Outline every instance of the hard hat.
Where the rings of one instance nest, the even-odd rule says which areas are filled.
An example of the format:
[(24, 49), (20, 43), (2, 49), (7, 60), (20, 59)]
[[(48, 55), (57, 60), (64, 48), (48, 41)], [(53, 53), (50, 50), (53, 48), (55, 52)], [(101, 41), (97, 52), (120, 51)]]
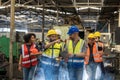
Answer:
[(101, 35), (101, 33), (97, 31), (97, 32), (94, 33), (95, 38), (96, 37), (100, 37)]
[(66, 33), (70, 35), (76, 32), (79, 32), (79, 30), (77, 26), (71, 26), (69, 29), (68, 33)]
[(47, 36), (53, 35), (58, 33), (53, 29), (52, 29), (48, 31)]
[(30, 49), (31, 53), (35, 54), (39, 52), (37, 49), (31, 49), (31, 51)]
[(88, 38), (95, 38), (94, 34), (92, 33), (91, 32), (88, 36)]
[(58, 35), (61, 35), (62, 33), (60, 29), (56, 29), (55, 31), (56, 31)]

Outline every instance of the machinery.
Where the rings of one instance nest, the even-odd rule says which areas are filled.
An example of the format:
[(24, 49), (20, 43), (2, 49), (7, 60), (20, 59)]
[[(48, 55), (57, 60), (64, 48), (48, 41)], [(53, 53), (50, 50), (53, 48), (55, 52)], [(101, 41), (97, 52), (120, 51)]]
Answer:
[(5, 53), (4, 55), (1, 51), (0, 53), (0, 79), (5, 78), (6, 78), (7, 69), (6, 68), (9, 64), (7, 60), (6, 61)]
[(100, 39), (104, 44), (105, 46), (109, 47), (110, 46), (111, 38), (111, 33), (101, 33), (101, 38)]

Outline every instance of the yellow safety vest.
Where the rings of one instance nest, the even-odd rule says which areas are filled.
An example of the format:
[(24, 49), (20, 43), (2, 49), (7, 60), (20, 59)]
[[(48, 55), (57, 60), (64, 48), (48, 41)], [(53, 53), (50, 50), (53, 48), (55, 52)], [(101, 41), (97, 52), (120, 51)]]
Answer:
[(81, 52), (84, 42), (84, 40), (80, 39), (76, 45), (74, 49), (73, 46), (73, 41), (71, 40), (68, 41), (68, 46), (67, 44), (68, 48), (68, 52), (73, 54), (77, 54)]
[(53, 49), (51, 45), (48, 49), (45, 50), (44, 54), (49, 57), (59, 57), (59, 56), (61, 49), (61, 44), (59, 43), (55, 43), (53, 47)]

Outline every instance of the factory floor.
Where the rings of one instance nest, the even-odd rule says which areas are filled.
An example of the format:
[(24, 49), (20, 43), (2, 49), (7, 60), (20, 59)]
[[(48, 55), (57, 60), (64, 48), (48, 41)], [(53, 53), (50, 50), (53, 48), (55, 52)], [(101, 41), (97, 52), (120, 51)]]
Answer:
[[(22, 80), (22, 72), (19, 72), (17, 69), (17, 65), (19, 64), (15, 63), (14, 66), (13, 70), (14, 69), (13, 75), (14, 73), (13, 78), (14, 76), (13, 80)], [(113, 80), (120, 80), (120, 74), (116, 74), (115, 77), (115, 79)], [(0, 79), (1, 80), (9, 80), (7, 79)], [(109, 74), (108, 78), (110, 76)], [(7, 75), (8, 77), (8, 72)], [(7, 67), (7, 69), (8, 69), (8, 68)]]

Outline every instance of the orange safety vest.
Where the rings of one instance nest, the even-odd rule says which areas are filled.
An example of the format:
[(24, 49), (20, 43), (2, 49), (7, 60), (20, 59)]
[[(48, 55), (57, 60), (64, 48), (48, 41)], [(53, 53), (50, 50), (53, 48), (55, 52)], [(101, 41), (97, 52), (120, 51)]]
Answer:
[[(23, 44), (22, 47), (22, 66), (28, 68), (32, 66), (33, 66), (37, 65), (38, 61), (37, 62), (37, 57), (35, 56), (30, 56), (29, 52), (28, 51), (27, 45), (25, 44)], [(35, 47), (35, 44), (33, 44), (30, 48), (30, 52), (33, 53), (38, 53), (38, 51)]]
[[(102, 46), (104, 44), (100, 43), (95, 43), (93, 47), (93, 57), (95, 62), (103, 62), (102, 55), (100, 55), (104, 52), (102, 51), (104, 50), (98, 51), (98, 46)], [(87, 53), (86, 54), (84, 63), (87, 64), (89, 63), (90, 51), (89, 46), (87, 49)]]

